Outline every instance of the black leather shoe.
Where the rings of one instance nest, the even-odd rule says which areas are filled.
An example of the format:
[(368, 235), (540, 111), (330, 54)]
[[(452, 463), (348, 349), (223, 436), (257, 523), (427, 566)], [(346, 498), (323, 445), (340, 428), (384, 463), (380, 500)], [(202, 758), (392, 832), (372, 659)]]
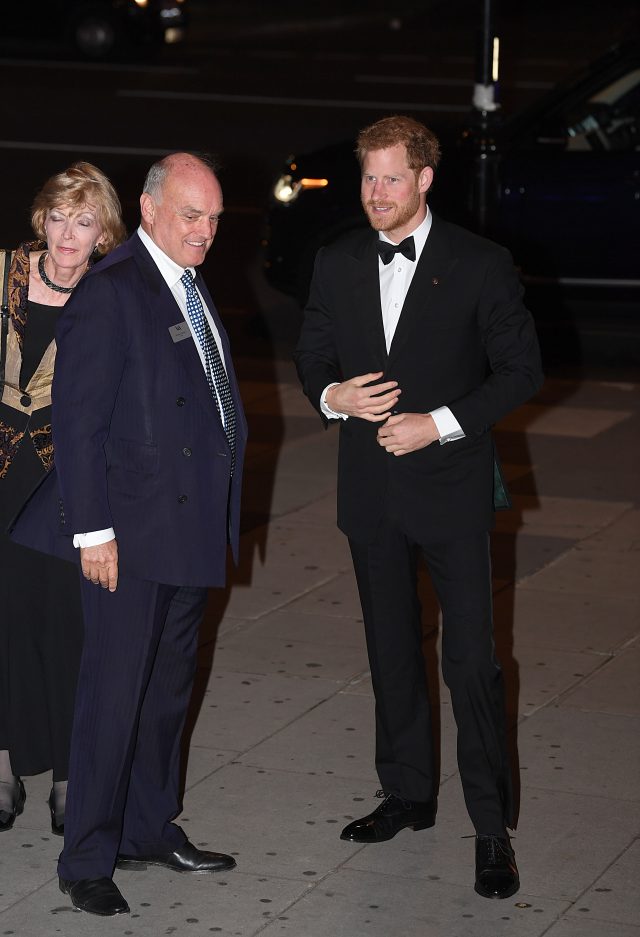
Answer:
[(393, 794), (385, 796), (383, 791), (378, 791), (376, 796), (385, 800), (370, 814), (347, 825), (341, 833), (340, 839), (360, 843), (374, 843), (390, 840), (402, 829), (409, 827), (416, 831), (435, 826), (435, 805), (430, 802), (414, 802), (403, 799)]
[(515, 860), (515, 856), (508, 837), (502, 837), (491, 835), (477, 835), (476, 840), (476, 870), (475, 891), (480, 895), (487, 898), (503, 899), (512, 896), (519, 890), (520, 884), (518, 871)]
[(109, 878), (104, 877), (97, 879), (71, 880), (59, 879), (59, 886), (61, 891), (69, 895), (75, 908), (85, 911), (91, 914), (103, 916), (111, 916), (122, 913), (128, 913), (130, 909), (126, 901), (113, 881)]
[(51, 818), (51, 830), (55, 835), (64, 836), (64, 815), (61, 823), (57, 823), (56, 819), (54, 790), (51, 789), (48, 802)]
[(9, 811), (0, 810), (0, 832), (7, 831), (13, 827), (15, 820), (18, 815), (22, 814), (26, 799), (26, 792), (21, 778), (16, 778), (18, 788), (17, 793), (17, 800), (14, 802), (13, 809)]
[(133, 856), (120, 853), (115, 866), (120, 869), (133, 869), (144, 870), (149, 865), (163, 866), (177, 872), (208, 873), (231, 870), (236, 866), (236, 862), (231, 856), (214, 852), (200, 850), (187, 840), (182, 846), (171, 852)]

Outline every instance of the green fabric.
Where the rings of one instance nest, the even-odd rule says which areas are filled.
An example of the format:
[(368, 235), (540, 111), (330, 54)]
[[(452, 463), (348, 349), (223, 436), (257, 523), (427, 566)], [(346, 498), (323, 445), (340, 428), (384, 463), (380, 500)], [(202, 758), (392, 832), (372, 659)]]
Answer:
[(498, 460), (494, 456), (494, 482), (493, 489), (494, 511), (510, 509), (512, 505), (509, 493), (505, 482), (502, 473)]

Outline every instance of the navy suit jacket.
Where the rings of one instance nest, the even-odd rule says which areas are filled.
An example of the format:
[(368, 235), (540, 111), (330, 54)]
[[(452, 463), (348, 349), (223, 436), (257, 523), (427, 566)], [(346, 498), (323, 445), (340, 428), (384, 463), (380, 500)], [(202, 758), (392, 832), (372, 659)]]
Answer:
[(53, 427), (55, 467), (31, 497), (13, 525), (12, 538), (30, 547), (73, 559), (72, 534), (114, 527), (118, 546), (120, 571), (135, 577), (173, 585), (223, 586), (228, 541), (237, 560), (241, 482), (247, 430), (227, 336), (202, 277), (195, 279), (220, 332), (237, 419), (235, 468), (231, 477), (231, 452), (192, 337), (174, 343), (170, 327), (185, 321), (170, 290), (137, 234), (88, 272), (65, 306), (55, 333), (58, 347), (53, 388)]
[(355, 418), (339, 421), (338, 524), (355, 541), (367, 542), (373, 538), (385, 509), (400, 518), (417, 543), (460, 538), (492, 527), (494, 507), (494, 448), (490, 427), (540, 389), (543, 377), (534, 323), (522, 300), (522, 289), (508, 251), (436, 216), (407, 294), (389, 352), (385, 344), (380, 295), (377, 232), (369, 230), (351, 233), (319, 251), (295, 361), (305, 392), (318, 411), (322, 390), (329, 384), (371, 372), (384, 372), (380, 382), (396, 380), (402, 390), (395, 411), (426, 413), (446, 404), (461, 426), (466, 438), (441, 445), (437, 443), (400, 457), (388, 454), (377, 442), (378, 424)]

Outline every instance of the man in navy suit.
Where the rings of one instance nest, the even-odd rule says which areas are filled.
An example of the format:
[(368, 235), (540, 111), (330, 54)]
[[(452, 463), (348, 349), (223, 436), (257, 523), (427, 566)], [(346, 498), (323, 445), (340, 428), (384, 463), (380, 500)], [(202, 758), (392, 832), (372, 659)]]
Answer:
[(150, 863), (181, 872), (212, 872), (234, 868), (232, 857), (195, 848), (172, 820), (180, 811), (179, 769), (180, 741), (194, 678), (198, 631), (209, 586), (223, 586), (228, 543), (237, 558), (241, 478), (247, 430), (227, 338), (209, 292), (197, 271), (213, 241), (223, 209), (222, 189), (208, 160), (179, 152), (165, 158), (150, 169), (141, 198), (141, 224), (136, 234), (85, 277), (64, 309), (57, 331), (58, 350), (53, 395), (53, 426), (57, 467), (17, 521), (15, 538), (40, 547), (47, 489), (56, 486), (57, 529), (44, 547), (68, 555), (71, 542), (80, 549), (86, 635), (78, 686), (65, 821), (65, 841), (58, 868), (61, 887), (77, 909), (108, 916), (130, 910), (112, 879), (113, 868), (144, 868)]
[(476, 833), (476, 892), (488, 898), (505, 898), (517, 892), (520, 881), (507, 831), (514, 821), (507, 747), (502, 673), (494, 652), (488, 531), (493, 523), (495, 458), (490, 426), (534, 394), (542, 380), (538, 342), (510, 256), (503, 248), (433, 216), (426, 201), (439, 159), (439, 142), (425, 126), (404, 116), (383, 119), (360, 133), (357, 150), (362, 169), (361, 198), (372, 230), (352, 232), (319, 252), (295, 360), (306, 393), (325, 421), (339, 422), (338, 523), (349, 539), (362, 607), (376, 706), (376, 763), (384, 800), (375, 810), (345, 827), (341, 838), (358, 843), (381, 843), (407, 828), (423, 830), (435, 824), (438, 785), (422, 645), (421, 615), (417, 587), (417, 555), (423, 553), (442, 609), (442, 668), (451, 696), (458, 733), (458, 763), (466, 805)]

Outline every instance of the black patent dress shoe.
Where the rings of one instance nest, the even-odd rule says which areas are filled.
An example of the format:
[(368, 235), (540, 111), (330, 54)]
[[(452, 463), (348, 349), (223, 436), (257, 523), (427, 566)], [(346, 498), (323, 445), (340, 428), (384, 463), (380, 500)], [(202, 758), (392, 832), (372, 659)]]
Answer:
[(154, 854), (128, 855), (120, 853), (115, 866), (120, 869), (131, 869), (144, 870), (149, 865), (161, 866), (179, 872), (186, 872), (203, 874), (231, 870), (236, 866), (236, 862), (231, 856), (223, 854), (199, 849), (187, 840), (184, 844), (174, 851)]
[(69, 895), (75, 908), (91, 914), (102, 916), (111, 916), (123, 913), (128, 913), (130, 909), (126, 901), (113, 881), (109, 878), (105, 877), (97, 879), (67, 880), (60, 877), (59, 882), (60, 891)]
[(487, 898), (503, 899), (512, 896), (518, 891), (520, 886), (519, 875), (515, 860), (515, 856), (508, 837), (503, 837), (492, 835), (476, 835), (476, 868), (475, 891), (480, 895)]
[(378, 791), (376, 796), (383, 799), (382, 803), (370, 814), (347, 825), (341, 833), (340, 839), (360, 843), (375, 843), (390, 840), (401, 830), (409, 827), (416, 831), (434, 826), (436, 809), (432, 802), (414, 802), (403, 799), (393, 794), (385, 796), (383, 791)]
[(21, 778), (17, 777), (17, 798), (14, 803), (12, 810), (8, 811), (0, 810), (0, 832), (7, 831), (13, 827), (16, 817), (23, 812), (26, 799), (26, 792)]
[(54, 792), (52, 788), (48, 800), (48, 805), (51, 817), (51, 829), (53, 834), (60, 836), (64, 836), (64, 814), (61, 823), (56, 820), (55, 801)]

